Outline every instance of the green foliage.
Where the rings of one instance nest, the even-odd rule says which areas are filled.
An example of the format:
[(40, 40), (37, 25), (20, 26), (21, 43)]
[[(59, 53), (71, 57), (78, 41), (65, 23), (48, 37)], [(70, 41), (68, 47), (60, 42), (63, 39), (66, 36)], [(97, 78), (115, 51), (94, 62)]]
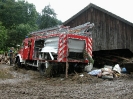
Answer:
[(9, 29), (10, 29), (14, 26), (16, 26), (22, 23), (27, 24), (27, 23), (31, 25), (35, 25), (36, 24), (37, 12), (34, 5), (32, 4), (27, 3), (29, 2), (22, 1), (22, 0), (17, 2), (9, 0), (5, 0), (7, 1), (1, 3), (0, 12), (0, 21), (2, 21), (4, 26)]
[(52, 27), (62, 23), (61, 21), (56, 18), (56, 14), (52, 8), (50, 8), (50, 5), (46, 6), (42, 11), (42, 15), (36, 11), (36, 9), (34, 5), (27, 2), (24, 1), (26, 0), (0, 0), (0, 40), (1, 44), (0, 47), (0, 51), (3, 52), (3, 50), (8, 49), (10, 47), (16, 47), (17, 44), (21, 44), (23, 39), (27, 36), (30, 32), (38, 30), (38, 28), (41, 29), (49, 27)]
[(12, 47), (10, 46), (16, 47), (17, 44), (20, 44), (27, 34), (30, 32), (38, 29), (36, 22), (37, 20), (37, 16), (38, 14), (36, 10), (34, 5), (24, 1), (25, 0), (17, 0), (19, 1), (11, 0), (4, 0), (0, 1), (0, 21), (2, 21), (3, 25), (7, 30), (7, 40), (5, 41), (5, 45), (6, 49), (8, 47)]
[(42, 29), (55, 26), (61, 24), (61, 20), (60, 22), (56, 17), (56, 14), (52, 8), (50, 8), (50, 5), (46, 6), (42, 11), (42, 15), (41, 15), (39, 28)]
[(5, 47), (4, 44), (5, 46), (5, 42), (7, 39), (7, 31), (3, 25), (2, 27), (2, 22), (0, 22), (0, 41), (1, 45), (0, 43), (0, 48), (2, 51)]
[(17, 44), (21, 44), (23, 39), (24, 39), (26, 35), (29, 35), (27, 34), (35, 29), (35, 28), (32, 27), (28, 24), (22, 24), (24, 23), (20, 24), (17, 26), (8, 31), (8, 40), (6, 42), (7, 46), (12, 47), (10, 46), (16, 47)]

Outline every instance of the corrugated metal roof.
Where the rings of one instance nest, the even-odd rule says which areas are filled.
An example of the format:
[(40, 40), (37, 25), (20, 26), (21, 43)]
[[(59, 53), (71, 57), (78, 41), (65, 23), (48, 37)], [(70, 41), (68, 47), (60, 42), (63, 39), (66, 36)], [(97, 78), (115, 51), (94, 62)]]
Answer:
[(88, 9), (91, 8), (91, 7), (101, 11), (104, 13), (105, 13), (121, 21), (127, 24), (132, 26), (133, 28), (133, 23), (130, 22), (112, 13), (100, 7), (95, 5), (95, 4), (90, 3), (89, 5), (88, 5), (83, 9), (69, 19), (63, 23), (64, 25), (68, 23), (77, 17)]

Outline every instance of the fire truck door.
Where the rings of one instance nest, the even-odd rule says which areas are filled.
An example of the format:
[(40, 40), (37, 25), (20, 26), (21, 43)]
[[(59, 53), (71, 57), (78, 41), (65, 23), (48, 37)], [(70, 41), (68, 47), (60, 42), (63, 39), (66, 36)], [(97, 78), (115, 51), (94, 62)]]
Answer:
[(28, 59), (32, 59), (32, 51), (33, 51), (32, 47), (34, 47), (32, 45), (33, 43), (31, 38), (28, 42)]
[(24, 44), (23, 55), (23, 59), (28, 59), (29, 54), (28, 56), (29, 52), (28, 40), (26, 40), (25, 42), (24, 40)]

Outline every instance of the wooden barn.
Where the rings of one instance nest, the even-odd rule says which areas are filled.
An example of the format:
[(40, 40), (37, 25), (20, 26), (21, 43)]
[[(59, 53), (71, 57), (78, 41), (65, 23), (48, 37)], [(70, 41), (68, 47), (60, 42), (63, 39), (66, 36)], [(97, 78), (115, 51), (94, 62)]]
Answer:
[(93, 42), (93, 51), (106, 50), (123, 49), (127, 49), (133, 52), (133, 24), (122, 18), (106, 10), (91, 3), (72, 17), (63, 23), (66, 26), (74, 27), (85, 23), (88, 22), (94, 23), (95, 25), (94, 29), (93, 30), (92, 36)]
[(95, 66), (102, 67), (105, 65), (110, 65), (114, 66), (116, 64), (120, 64), (122, 68), (123, 66), (127, 68), (128, 71), (133, 72), (133, 32), (133, 23), (129, 22), (126, 20), (106, 10), (91, 3), (72, 17), (63, 23), (66, 26), (74, 27), (85, 23), (87, 22), (94, 23), (95, 26), (92, 31), (93, 49), (93, 59), (95, 60), (94, 65)]

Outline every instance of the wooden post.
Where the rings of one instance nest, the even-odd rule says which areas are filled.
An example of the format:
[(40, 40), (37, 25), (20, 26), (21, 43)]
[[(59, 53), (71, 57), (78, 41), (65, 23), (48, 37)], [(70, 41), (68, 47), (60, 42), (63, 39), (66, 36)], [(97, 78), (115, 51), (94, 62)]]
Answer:
[(68, 70), (69, 66), (68, 62), (66, 62), (66, 78), (68, 78)]

